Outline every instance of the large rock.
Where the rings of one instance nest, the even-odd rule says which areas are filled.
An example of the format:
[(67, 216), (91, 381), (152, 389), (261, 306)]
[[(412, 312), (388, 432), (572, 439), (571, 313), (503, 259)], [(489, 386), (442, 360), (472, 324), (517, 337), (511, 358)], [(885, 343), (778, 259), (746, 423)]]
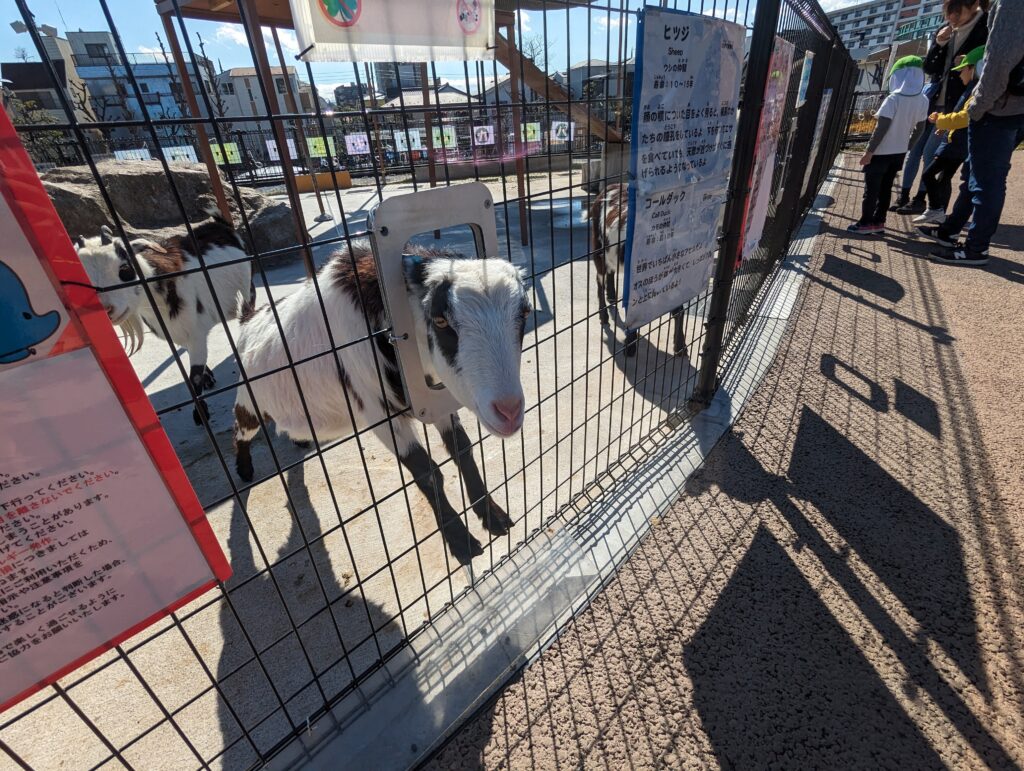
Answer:
[[(103, 161), (98, 167), (103, 184), (126, 231), (132, 237), (146, 237), (155, 240), (184, 231), (181, 211), (161, 164), (156, 161)], [(99, 189), (88, 166), (64, 166), (45, 172), (41, 179), (71, 237), (97, 235), (102, 225), (114, 226)], [(240, 187), (239, 192), (254, 240), (261, 253), (298, 244), (289, 204), (271, 198), (252, 188)], [(189, 222), (199, 222), (206, 218), (206, 210), (215, 203), (206, 166), (199, 164), (174, 164), (171, 168), (174, 181)], [(235, 225), (245, 241), (250, 241), (239, 214), (237, 202), (229, 195), (229, 201)], [(230, 194), (231, 188), (222, 175), (223, 186)], [(300, 255), (297, 249), (290, 257), (296, 258)]]

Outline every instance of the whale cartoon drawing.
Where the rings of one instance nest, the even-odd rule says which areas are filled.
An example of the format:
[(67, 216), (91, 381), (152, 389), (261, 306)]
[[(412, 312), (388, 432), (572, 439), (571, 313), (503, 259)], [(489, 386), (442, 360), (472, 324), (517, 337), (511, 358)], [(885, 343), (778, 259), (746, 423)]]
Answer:
[(20, 361), (35, 353), (34, 346), (48, 339), (60, 326), (60, 314), (56, 309), (40, 315), (32, 309), (30, 299), (24, 285), (18, 275), (8, 266), (0, 260), (0, 364), (7, 364)]

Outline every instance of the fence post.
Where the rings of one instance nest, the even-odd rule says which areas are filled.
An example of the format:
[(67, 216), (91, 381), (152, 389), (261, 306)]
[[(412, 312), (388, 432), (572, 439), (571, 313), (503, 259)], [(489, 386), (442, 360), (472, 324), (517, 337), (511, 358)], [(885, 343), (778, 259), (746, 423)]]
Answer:
[(750, 50), (723, 223), (723, 232), (715, 272), (700, 373), (691, 404), (700, 407), (707, 407), (717, 389), (717, 377), (735, 268), (742, 246), (741, 239), (755, 160), (757, 139), (774, 44), (781, 0), (768, 0), (757, 4)]

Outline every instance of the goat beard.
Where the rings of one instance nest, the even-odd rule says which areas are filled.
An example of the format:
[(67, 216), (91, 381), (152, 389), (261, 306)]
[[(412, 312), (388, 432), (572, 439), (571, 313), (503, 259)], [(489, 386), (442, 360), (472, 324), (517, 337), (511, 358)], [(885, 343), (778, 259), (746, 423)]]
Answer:
[(129, 356), (141, 349), (145, 334), (145, 326), (139, 315), (135, 313), (131, 313), (119, 324), (122, 334), (122, 342)]

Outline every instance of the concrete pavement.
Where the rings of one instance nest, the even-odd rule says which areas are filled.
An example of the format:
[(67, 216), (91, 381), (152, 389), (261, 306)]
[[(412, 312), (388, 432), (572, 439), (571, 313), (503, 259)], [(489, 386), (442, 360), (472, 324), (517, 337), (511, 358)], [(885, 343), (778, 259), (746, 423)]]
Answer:
[(909, 236), (909, 220), (892, 215), (887, 237), (849, 237), (843, 229), (855, 216), (863, 181), (851, 156), (835, 176), (834, 199), (806, 273), (806, 282), (777, 359), (740, 418), (688, 484), (684, 495), (592, 604), (563, 631), (562, 637), (477, 714), (432, 761), (432, 768), (925, 767), (1014, 768), (1024, 764), (1024, 484), (1019, 457), (1024, 441), (1021, 305), (1024, 275), (1024, 156), (1016, 154), (1008, 202), (987, 269), (946, 266), (926, 261), (927, 247)]

